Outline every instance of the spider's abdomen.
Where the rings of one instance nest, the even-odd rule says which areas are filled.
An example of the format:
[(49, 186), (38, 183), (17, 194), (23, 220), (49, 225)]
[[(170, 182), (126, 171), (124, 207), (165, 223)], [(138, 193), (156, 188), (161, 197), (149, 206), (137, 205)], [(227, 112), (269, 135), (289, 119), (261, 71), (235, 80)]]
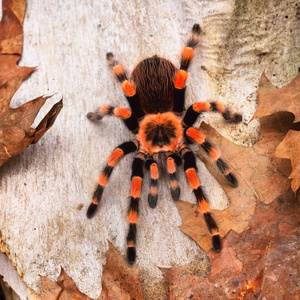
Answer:
[(142, 61), (137, 65), (133, 71), (132, 75), (132, 79), (136, 86), (136, 90), (140, 98), (140, 106), (142, 110), (146, 113), (161, 113), (169, 111), (173, 109), (174, 86), (173, 82), (175, 74), (175, 66), (169, 61), (163, 58), (161, 58), (155, 55)]
[(147, 152), (148, 154), (152, 154), (160, 152), (174, 151), (177, 150), (178, 146), (182, 141), (183, 137), (183, 128), (181, 124), (181, 119), (172, 112), (165, 112), (167, 113), (150, 114), (146, 115), (142, 121), (141, 120), (139, 131), (137, 137), (140, 143), (140, 148)]

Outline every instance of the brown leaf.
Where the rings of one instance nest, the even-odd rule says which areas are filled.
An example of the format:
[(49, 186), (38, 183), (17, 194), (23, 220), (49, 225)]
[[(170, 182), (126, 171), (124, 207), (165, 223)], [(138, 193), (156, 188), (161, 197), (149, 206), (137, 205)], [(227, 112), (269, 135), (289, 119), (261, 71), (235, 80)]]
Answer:
[(24, 19), (25, 7), (25, 0), (5, 0), (3, 3), (3, 16), (0, 25), (0, 167), (9, 159), (22, 151), (32, 143), (36, 143), (53, 124), (62, 107), (62, 101), (56, 103), (35, 130), (31, 127), (40, 109), (49, 97), (40, 97), (28, 102), (17, 108), (10, 108), (9, 106), (11, 99), (22, 83), (32, 72), (36, 68), (32, 67), (21, 67), (16, 64), (21, 57), (23, 32), (22, 24)]
[(71, 300), (69, 299), (76, 300), (91, 300), (91, 298), (90, 298), (79, 291), (76, 286), (72, 279), (66, 274), (66, 272), (62, 269), (59, 277), (57, 283), (53, 282), (47, 278), (41, 276), (41, 285), (39, 288), (41, 292), (41, 300)]
[(287, 134), (284, 139), (279, 145), (276, 149), (275, 153), (275, 157), (280, 158), (286, 158), (291, 160), (292, 170), (293, 170), (289, 177), (291, 180), (292, 178), (292, 185), (291, 183), (292, 190), (296, 193), (300, 185), (300, 132), (296, 131), (290, 130)]
[(113, 247), (112, 243), (109, 242), (109, 249), (107, 253), (107, 262), (104, 269), (102, 280), (102, 293), (99, 299), (104, 300), (115, 300), (122, 299), (127, 300), (133, 299), (140, 300), (144, 299), (141, 286), (138, 267), (136, 266), (129, 267), (119, 252)]
[(24, 0), (3, 0), (2, 2), (3, 12), (3, 16), (0, 25), (0, 54), (19, 54), (19, 57), (22, 53), (23, 37), (23, 29), (22, 27), (25, 13), (26, 1)]
[[(222, 185), (230, 200), (230, 204), (228, 208), (223, 211), (213, 211), (214, 216), (219, 225), (220, 235), (223, 237), (232, 229), (239, 233), (243, 232), (248, 226), (253, 215), (257, 199), (267, 204), (271, 202), (289, 189), (290, 183), (287, 179), (291, 169), (288, 161), (272, 158), (273, 153), (281, 140), (289, 129), (298, 126), (292, 124), (293, 118), (291, 114), (284, 113), (265, 118), (262, 122), (261, 136), (257, 143), (251, 148), (240, 146), (233, 143), (224, 138), (220, 134), (207, 124), (203, 123), (201, 128), (217, 148), (221, 149), (223, 158), (228, 162), (232, 170), (237, 176), (239, 183), (238, 188), (233, 188), (227, 184), (224, 178), (220, 173), (217, 168), (207, 157), (203, 152), (199, 153), (200, 158), (205, 162), (207, 167)], [(206, 251), (211, 250), (211, 237), (201, 216), (196, 216), (195, 212), (196, 206), (179, 200), (176, 204), (183, 223), (180, 229), (191, 237)]]
[(300, 220), (299, 203), (294, 197), (293, 193), (289, 190), (276, 200), (269, 204), (258, 203), (253, 218), (248, 229), (240, 234), (232, 231), (224, 238), (224, 249), (219, 253), (209, 252), (211, 263), (211, 272), (207, 277), (194, 276), (189, 274), (180, 268), (173, 267), (162, 271), (169, 284), (169, 298), (173, 300), (182, 299), (298, 299), (300, 283), (299, 279), (300, 261), (298, 230)]
[(259, 88), (257, 92), (259, 103), (258, 108), (253, 117), (256, 118), (270, 115), (275, 113), (284, 111), (293, 113), (295, 117), (294, 122), (300, 122), (300, 72), (291, 83), (281, 88), (274, 87), (263, 73), (259, 83)]
[[(129, 300), (131, 299), (140, 300), (144, 299), (141, 286), (138, 267), (136, 266), (131, 267), (127, 265), (121, 254), (120, 254), (109, 241), (109, 249), (107, 252), (107, 262), (104, 268), (102, 279), (102, 292), (98, 300)], [(53, 282), (47, 278), (41, 276), (41, 285), (39, 288), (41, 292), (41, 300), (92, 300), (90, 298), (79, 291), (72, 279), (67, 275), (63, 269), (62, 269), (59, 277), (57, 283)]]

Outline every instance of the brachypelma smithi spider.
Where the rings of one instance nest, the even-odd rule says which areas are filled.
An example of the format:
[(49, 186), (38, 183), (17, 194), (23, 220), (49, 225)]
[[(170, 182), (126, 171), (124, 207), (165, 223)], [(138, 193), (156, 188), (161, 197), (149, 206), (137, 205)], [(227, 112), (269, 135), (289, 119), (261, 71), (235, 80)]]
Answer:
[(106, 165), (100, 176), (97, 187), (94, 193), (92, 202), (89, 207), (87, 213), (88, 218), (93, 217), (101, 200), (104, 189), (114, 168), (121, 158), (132, 152), (137, 152), (132, 163), (130, 205), (128, 217), (129, 227), (127, 238), (127, 256), (129, 263), (134, 263), (136, 256), (136, 249), (135, 251), (138, 216), (138, 209), (143, 179), (143, 167), (150, 171), (150, 187), (148, 197), (148, 201), (151, 208), (155, 207), (157, 203), (158, 180), (160, 171), (166, 171), (170, 180), (170, 189), (173, 200), (178, 200), (180, 196), (180, 189), (177, 178), (177, 167), (183, 162), (183, 167), (188, 183), (194, 194), (197, 202), (199, 212), (203, 215), (212, 238), (212, 246), (215, 251), (221, 251), (222, 245), (217, 224), (211, 214), (209, 205), (203, 192), (197, 173), (197, 168), (194, 154), (189, 147), (189, 142), (201, 146), (218, 167), (232, 186), (236, 187), (238, 183), (235, 177), (229, 170), (228, 166), (222, 159), (219, 152), (207, 139), (204, 133), (193, 127), (199, 115), (204, 112), (213, 111), (221, 113), (225, 120), (239, 122), (243, 117), (239, 114), (233, 114), (221, 102), (200, 102), (192, 104), (183, 116), (185, 97), (185, 83), (188, 76), (187, 72), (199, 40), (201, 30), (199, 24), (194, 24), (192, 32), (183, 50), (179, 70), (169, 61), (156, 55), (140, 62), (133, 71), (130, 80), (128, 80), (123, 68), (111, 53), (106, 54), (109, 66), (120, 83), (131, 108), (131, 110), (121, 107), (103, 106), (87, 115), (88, 119), (95, 121), (102, 119), (106, 115), (113, 115), (122, 119), (128, 129), (135, 134), (135, 138), (119, 145), (110, 155)]

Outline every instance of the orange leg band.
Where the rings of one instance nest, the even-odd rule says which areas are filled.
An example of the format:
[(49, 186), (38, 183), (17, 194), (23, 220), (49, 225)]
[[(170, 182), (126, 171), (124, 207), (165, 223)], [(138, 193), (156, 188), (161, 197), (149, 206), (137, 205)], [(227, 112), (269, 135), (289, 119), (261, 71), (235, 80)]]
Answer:
[(130, 210), (128, 217), (128, 222), (131, 223), (137, 223), (138, 221), (138, 216), (137, 211)]
[(108, 166), (110, 166), (114, 167), (122, 156), (124, 155), (123, 151), (119, 148), (116, 148), (111, 154), (107, 161)]
[(186, 134), (191, 138), (199, 145), (203, 144), (205, 140), (205, 135), (203, 133), (196, 129), (192, 127), (191, 127), (187, 129)]
[(134, 86), (130, 84), (128, 80), (126, 80), (122, 82), (122, 88), (126, 95), (126, 96), (131, 97), (134, 95), (135, 95), (136, 91), (134, 87), (132, 87)]
[(196, 189), (200, 186), (200, 182), (197, 176), (196, 171), (194, 168), (190, 168), (186, 170), (186, 173), (185, 171), (190, 187), (192, 187), (190, 188), (194, 190)]
[(183, 70), (179, 70), (176, 75), (175, 79), (174, 84), (176, 88), (181, 89), (185, 87), (185, 83), (188, 76), (188, 73), (187, 72)]
[(114, 110), (114, 114), (116, 117), (120, 117), (124, 119), (128, 119), (131, 115), (131, 111), (128, 109), (120, 107), (116, 107)]
[(174, 160), (172, 157), (169, 157), (167, 160), (167, 165), (168, 173), (171, 174), (175, 173), (176, 172), (176, 168)]
[(150, 167), (151, 178), (155, 180), (157, 180), (159, 177), (158, 167), (156, 163), (152, 163)]
[(132, 181), (131, 196), (134, 198), (140, 198), (141, 193), (142, 179), (141, 177), (134, 177), (133, 176)]

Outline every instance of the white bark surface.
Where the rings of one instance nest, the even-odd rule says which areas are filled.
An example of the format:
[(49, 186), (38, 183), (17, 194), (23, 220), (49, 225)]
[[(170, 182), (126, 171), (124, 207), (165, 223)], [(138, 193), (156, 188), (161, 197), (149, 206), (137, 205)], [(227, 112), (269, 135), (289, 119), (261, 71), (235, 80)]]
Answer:
[[(295, 0), (285, 1), (272, 0), (264, 1), (225, 0), (205, 1), (188, 0), (182, 1), (97, 1), (79, 0), (49, 1), (29, 1), (24, 22), (24, 44), (21, 65), (38, 66), (37, 70), (22, 86), (13, 99), (11, 106), (18, 106), (40, 95), (57, 93), (42, 110), (36, 124), (47, 110), (63, 95), (64, 107), (51, 130), (35, 145), (30, 147), (0, 169), (0, 192), (1, 196), (0, 227), (2, 238), (26, 285), (37, 292), (41, 275), (56, 281), (62, 266), (81, 291), (95, 299), (101, 294), (101, 276), (109, 239), (124, 255), (126, 248), (128, 194), (130, 190), (130, 169), (133, 156), (129, 155), (116, 167), (103, 197), (103, 201), (96, 216), (89, 221), (86, 217), (86, 212), (100, 172), (108, 156), (115, 146), (134, 137), (118, 119), (106, 118), (97, 125), (90, 123), (86, 118), (86, 113), (103, 104), (127, 106), (126, 100), (107, 68), (105, 54), (111, 50), (122, 61), (129, 71), (142, 59), (155, 54), (168, 58), (177, 65), (186, 36), (195, 22), (200, 23), (203, 31), (201, 44), (198, 50), (188, 79), (187, 100), (186, 106), (198, 101), (217, 99), (244, 115), (245, 124), (249, 122), (256, 108), (256, 90), (263, 70), (276, 86), (285, 85), (296, 76), (299, 65), (300, 50), (299, 9)], [(162, 277), (159, 267), (169, 267), (173, 265), (185, 265), (199, 259), (199, 269), (205, 269), (208, 263), (206, 254), (188, 237), (179, 230), (181, 220), (169, 193), (167, 182), (163, 181), (159, 188), (159, 201), (156, 210), (150, 209), (147, 202), (148, 180), (146, 175), (140, 210), (140, 222), (138, 226), (137, 263), (141, 271), (145, 290), (159, 283)], [(257, 139), (259, 127), (258, 120), (250, 124), (228, 125), (220, 116), (212, 115), (204, 118), (225, 136), (235, 142), (249, 146)], [(199, 165), (202, 183), (214, 208), (225, 209), (228, 200), (222, 189), (201, 163)], [(181, 173), (182, 199), (191, 202), (195, 201)]]

